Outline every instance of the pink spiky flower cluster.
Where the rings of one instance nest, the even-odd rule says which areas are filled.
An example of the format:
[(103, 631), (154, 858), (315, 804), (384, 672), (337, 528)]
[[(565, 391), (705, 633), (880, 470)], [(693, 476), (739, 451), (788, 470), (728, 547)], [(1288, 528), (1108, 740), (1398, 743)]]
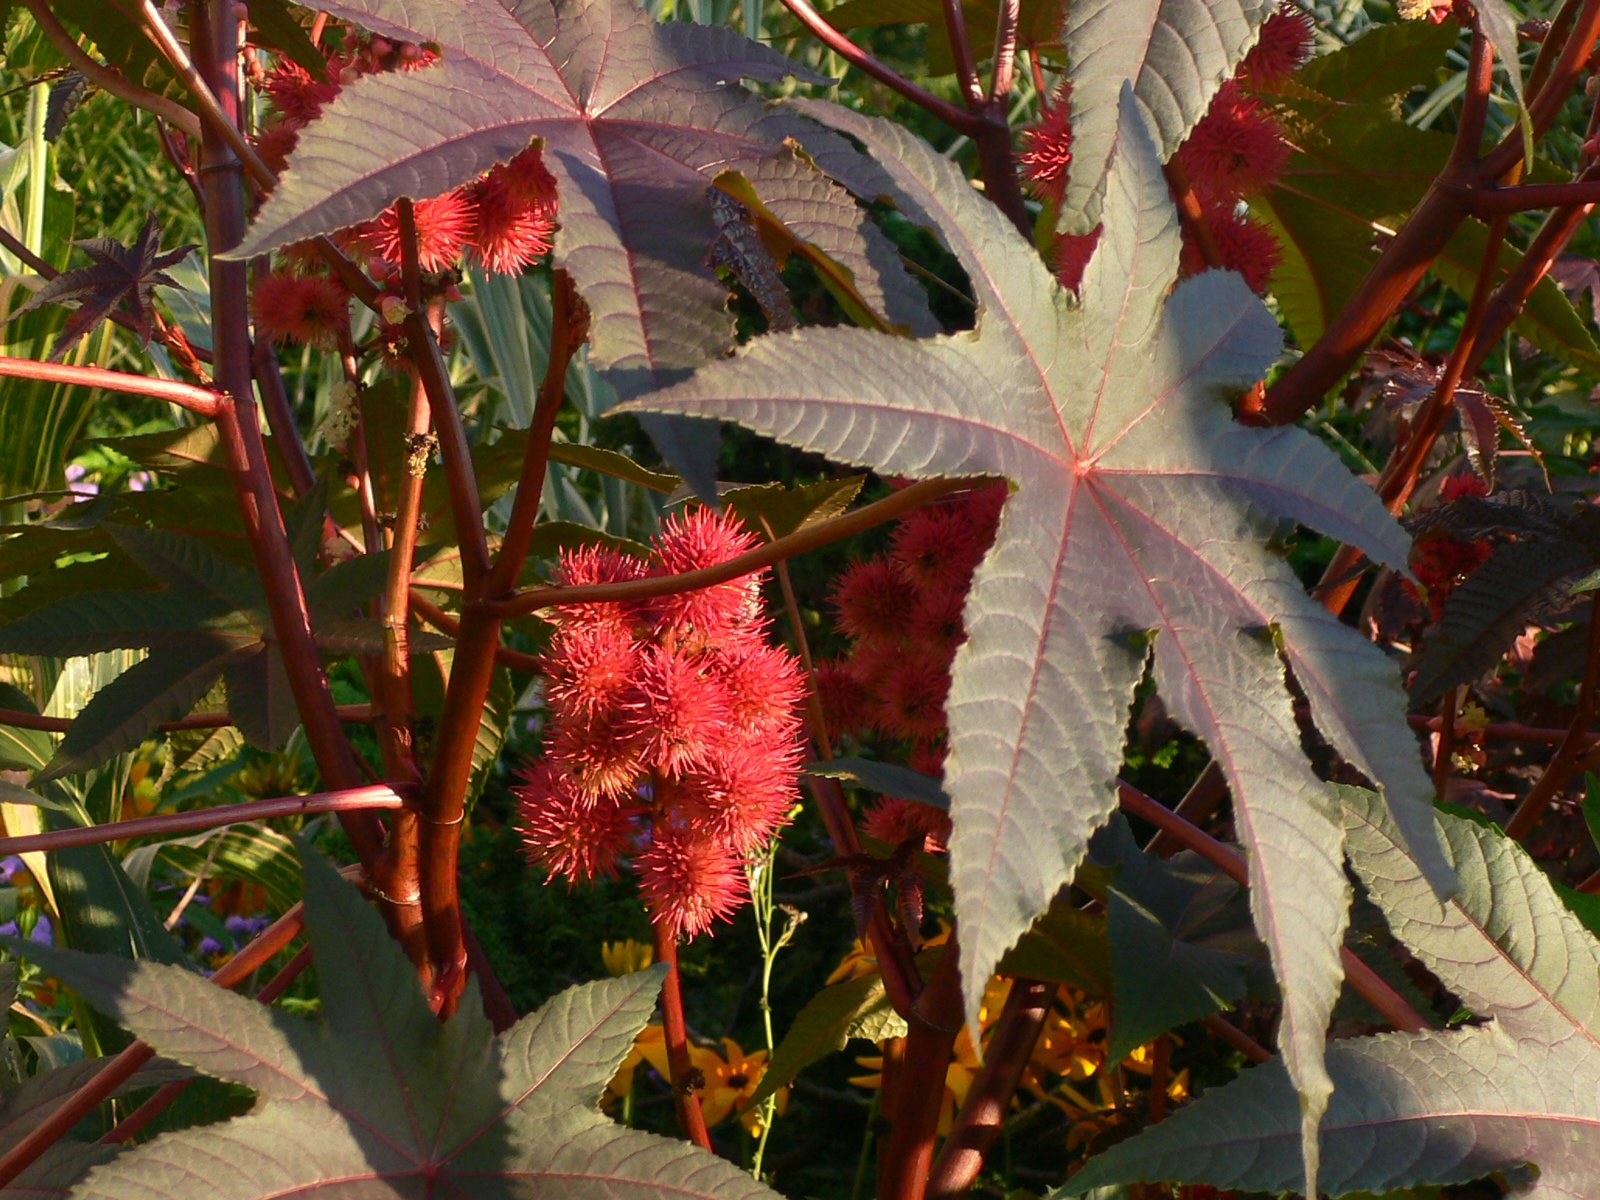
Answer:
[[(1281, 249), (1269, 228), (1243, 211), (1245, 198), (1264, 192), (1282, 174), (1292, 150), (1275, 118), (1260, 98), (1281, 86), (1308, 58), (1314, 29), (1309, 16), (1287, 0), (1263, 25), (1259, 40), (1240, 65), (1236, 77), (1224, 83), (1207, 112), (1178, 151), (1175, 159), (1198, 199), (1221, 265), (1240, 273), (1254, 290), (1265, 293), (1271, 273), (1281, 259)], [(1029, 187), (1038, 197), (1059, 206), (1063, 199), (1071, 156), (1070, 95), (1065, 83), (1045, 102), (1038, 122), (1023, 130), (1019, 164)], [(1076, 290), (1098, 237), (1098, 230), (1082, 236), (1058, 236), (1052, 252), (1052, 268), (1063, 285)], [(1189, 276), (1207, 269), (1208, 263), (1197, 238), (1185, 225), (1182, 273)]]
[[(748, 897), (743, 863), (785, 823), (796, 799), (801, 749), (799, 708), (806, 687), (796, 658), (768, 641), (769, 622), (761, 595), (762, 574), (750, 574), (712, 587), (634, 603), (594, 603), (564, 607), (544, 662), (550, 720), (545, 757), (522, 771), (519, 822), (529, 856), (552, 873), (577, 883), (614, 873), (629, 858), (653, 919), (675, 936), (694, 936), (733, 914)], [(649, 562), (601, 546), (563, 553), (558, 578), (571, 585), (619, 582), (713, 566), (754, 548), (759, 541), (730, 514), (698, 508), (669, 519), (655, 538)]]
[[(423, 272), (444, 272), (471, 260), (498, 274), (516, 274), (550, 251), (556, 227), (557, 187), (537, 148), (531, 147), (477, 179), (436, 197), (418, 200), (412, 205), (418, 244), (418, 264)], [(276, 112), (256, 138), (256, 149), (271, 168), (282, 173), (301, 131), (335, 100), (345, 85), (364, 75), (427, 67), (438, 55), (424, 47), (373, 36), (327, 59), (328, 79), (318, 80), (294, 62), (284, 58), (262, 77), (260, 86)], [(325, 272), (319, 258), (305, 247), (291, 247), (284, 255), (285, 267), (260, 282), (252, 311), (260, 331), (273, 340), (331, 347), (346, 323), (348, 296), (340, 282)], [(344, 247), (371, 257), (370, 268), (385, 294), (400, 298), (401, 235), (398, 211), (392, 206), (377, 217), (339, 235)]]
[[(817, 664), (818, 692), (833, 735), (878, 736), (908, 745), (911, 768), (936, 777), (941, 773), (947, 736), (944, 706), (950, 686), (953, 656), (965, 637), (962, 613), (975, 569), (993, 541), (1008, 487), (998, 480), (962, 496), (919, 508), (898, 521), (886, 553), (853, 563), (835, 582), (832, 598), (839, 628), (852, 639), (848, 651), (835, 661)], [(866, 812), (866, 833), (894, 845), (921, 836), (926, 850), (943, 850), (950, 832), (949, 814), (906, 798), (882, 797)]]

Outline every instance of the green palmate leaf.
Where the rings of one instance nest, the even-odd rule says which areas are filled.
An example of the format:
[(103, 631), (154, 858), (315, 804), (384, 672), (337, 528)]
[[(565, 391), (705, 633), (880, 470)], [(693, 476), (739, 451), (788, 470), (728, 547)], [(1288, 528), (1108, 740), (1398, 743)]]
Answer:
[(138, 889), (148, 892), (151, 873), (159, 861), (182, 871), (234, 879), (263, 887), (273, 910), (286, 910), (299, 900), (304, 890), (297, 852), (290, 838), (266, 826), (249, 823), (218, 830), (210, 830), (184, 838), (172, 838), (133, 849), (123, 858), (123, 868)]
[(1453, 22), (1412, 21), (1374, 25), (1365, 35), (1337, 51), (1312, 59), (1293, 76), (1296, 87), (1347, 104), (1385, 103), (1393, 108), (1395, 100), (1433, 78), (1448, 51), (1461, 39), (1461, 32)]
[(734, 334), (724, 289), (704, 267), (714, 229), (706, 186), (717, 172), (735, 162), (775, 155), (793, 124), (731, 81), (799, 76), (823, 81), (781, 55), (725, 29), (688, 23), (654, 24), (629, 0), (349, 0), (338, 0), (325, 10), (386, 36), (439, 46), (442, 58), (424, 70), (366, 76), (341, 92), (320, 121), (301, 131), (288, 168), (236, 255), (248, 257), (371, 218), (399, 196), (430, 197), (463, 183), (543, 139), (545, 161), (558, 180), (561, 222), (553, 262), (571, 273), (591, 309), (593, 354), (624, 393), (648, 387), (721, 351)]
[(805, 765), (805, 771), (812, 775), (849, 781), (881, 794), (902, 797), (935, 808), (948, 810), (950, 799), (937, 779), (897, 764), (856, 757), (842, 757)]
[(753, 485), (724, 492), (720, 498), (725, 506), (740, 516), (750, 528), (774, 541), (815, 522), (843, 513), (858, 495), (866, 479), (862, 474), (793, 487), (776, 484)]
[(309, 854), (305, 859), (307, 925), (323, 988), (323, 1021), (314, 1023), (255, 1004), (180, 968), (124, 962), (23, 944), (17, 947), (125, 1023), (131, 1031), (190, 1066), (257, 1091), (260, 1101), (249, 1115), (223, 1124), (157, 1137), (91, 1172), (74, 1196), (110, 1200), (203, 1193), (215, 1200), (254, 1200), (289, 1195), (316, 1197), (459, 1195), (614, 1197), (755, 1200), (775, 1195), (736, 1167), (690, 1145), (617, 1126), (598, 1112), (597, 1099), (652, 1010), (661, 977), (659, 969), (570, 989), (496, 1039), (471, 988), (457, 1013), (442, 1023), (433, 1016), (410, 966), (371, 907), (323, 861)]
[[(1458, 1029), (1342, 1040), (1329, 1047), (1328, 1068), (1338, 1086), (1322, 1128), (1323, 1184), (1330, 1194), (1465, 1182), (1497, 1170), (1510, 1172), (1518, 1200), (1577, 1200), (1591, 1195), (1600, 1171), (1600, 977), (1600, 944), (1560, 901), (1545, 875), (1518, 845), (1491, 827), (1456, 817), (1440, 818), (1463, 891), (1441, 905), (1376, 797), (1358, 789), (1341, 789), (1353, 865), (1398, 936), (1484, 1023)], [(1067, 1195), (1118, 1181), (1155, 1180), (1194, 1181), (1269, 1193), (1296, 1187), (1298, 1181), (1293, 1093), (1278, 1063), (1255, 1069), (1095, 1161), (1071, 1181)]]
[(881, 974), (873, 972), (826, 987), (819, 992), (802, 1008), (773, 1052), (770, 1062), (748, 1104), (753, 1106), (792, 1082), (805, 1068), (844, 1048), (862, 1022), (893, 1014)]
[(1265, 953), (1251, 926), (1248, 900), (1243, 890), (1213, 867), (1189, 854), (1167, 863), (1139, 853), (1125, 861), (1108, 893), (1108, 934), (1116, 983), (1116, 1004), (1108, 1060), (1121, 1061), (1129, 1052), (1178, 1026), (1235, 1006), (1249, 992), (1252, 979), (1266, 970)]
[(964, 265), (981, 308), (976, 331), (918, 342), (853, 329), (810, 330), (758, 339), (733, 358), (630, 407), (735, 420), (771, 437), (848, 462), (914, 478), (1003, 474), (1015, 483), (994, 545), (974, 576), (947, 706), (951, 740), (945, 778), (954, 824), (951, 857), (968, 1013), (975, 1011), (991, 967), (1074, 873), (1090, 834), (1113, 809), (1128, 704), (1148, 662), (1171, 713), (1205, 740), (1228, 775), (1252, 869), (1254, 915), (1288, 999), (1280, 1037), (1305, 1096), (1308, 1133), (1328, 1092), (1320, 1061), (1326, 1021), (1339, 985), (1338, 951), (1348, 898), (1337, 815), (1304, 758), (1283, 667), (1286, 658), (1322, 732), (1370, 777), (1388, 785), (1406, 829), (1443, 887), (1448, 881), (1394, 670), (1381, 653), (1307, 597), (1286, 564), (1264, 548), (1284, 517), (1322, 529), (1400, 567), (1408, 539), (1374, 496), (1311, 437), (1296, 429), (1252, 430), (1234, 423), (1226, 401), (1259, 377), (1281, 346), (1276, 323), (1235, 274), (1210, 271), (1175, 288), (1180, 234), (1157, 152), (1130, 91), (1098, 249), (1084, 276), (1081, 303), (1055, 284), (1029, 245), (941, 158), (901, 129), (826, 106), (803, 109), (853, 136), (892, 181), (891, 199), (915, 219), (940, 230)]
[(228, 665), (224, 671), (229, 715), (250, 744), (258, 749), (270, 752), (281, 750), (301, 721), (287, 672), (275, 646), (265, 645)]
[(48, 765), (34, 778), (36, 784), (91, 768), (138, 745), (164, 722), (185, 715), (232, 663), (237, 661), (257, 639), (252, 635), (246, 640), (206, 634), (190, 636), (184, 643), (163, 648), (161, 653), (135, 664), (98, 691), (77, 716)]
[(556, 442), (550, 446), (550, 460), (563, 464), (593, 471), (640, 485), (658, 492), (670, 493), (678, 487), (681, 481), (676, 475), (649, 470), (617, 451), (577, 444)]
[(1073, 141), (1067, 188), (1061, 215), (1062, 228), (1085, 234), (1101, 221), (1101, 208), (1119, 126), (1119, 92), (1131, 80), (1135, 100), (1154, 136), (1158, 157), (1164, 162), (1174, 153), (1208, 109), (1220, 85), (1229, 78), (1257, 38), (1261, 24), (1278, 8), (1272, 0), (1076, 0), (1067, 7), (1062, 36), (1070, 71)]
[[(827, 10), (828, 22), (841, 30), (901, 23), (920, 23), (928, 25), (927, 64), (932, 75), (950, 74), (955, 67), (942, 0), (848, 0)], [(1032, 52), (1059, 59), (1061, 14), (1059, 0), (1019, 0), (1017, 24), (1018, 43)], [(977, 54), (989, 54), (1000, 8), (998, 0), (963, 0), (962, 11)]]

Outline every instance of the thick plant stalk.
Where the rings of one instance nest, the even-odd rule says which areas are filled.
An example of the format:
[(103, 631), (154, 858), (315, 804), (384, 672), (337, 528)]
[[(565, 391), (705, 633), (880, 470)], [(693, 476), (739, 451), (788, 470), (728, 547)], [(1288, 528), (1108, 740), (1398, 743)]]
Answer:
[(930, 1200), (953, 1200), (970, 1189), (1003, 1125), (1004, 1119), (1054, 1002), (1057, 985), (1034, 980), (1015, 979), (984, 1051), (982, 1066), (931, 1171), (927, 1194)]
[(670, 1085), (680, 1127), (685, 1137), (705, 1149), (711, 1149), (709, 1133), (697, 1093), (704, 1081), (697, 1079), (689, 1055), (676, 936), (662, 923), (656, 922), (652, 925), (656, 960), (667, 967), (661, 998), (664, 1037), (669, 1065)]
[(910, 1014), (905, 1053), (898, 1074), (892, 1105), (883, 1110), (889, 1124), (886, 1172), (878, 1178), (878, 1200), (922, 1200), (928, 1185), (939, 1118), (945, 1103), (945, 1081), (964, 1016), (959, 977), (957, 935), (953, 934)]
[(0, 855), (55, 850), (78, 846), (103, 844), (135, 837), (150, 837), (217, 828), (238, 823), (331, 812), (344, 813), (402, 809), (411, 801), (393, 786), (380, 784), (328, 792), (248, 801), (237, 804), (195, 809), (15, 837), (0, 837)]
[[(325, 780), (336, 789), (359, 787), (365, 779), (340, 725), (313, 635), (302, 583), (289, 546), (268, 467), (253, 397), (247, 265), (216, 257), (240, 241), (246, 224), (240, 162), (213, 121), (203, 131), (205, 213), (213, 310), (214, 367), (218, 385), (228, 398), (217, 410), (217, 428), (290, 683), (310, 745)], [(195, 9), (193, 39), (201, 81), (215, 81), (212, 93), (237, 108), (237, 25), (228, 0), (210, 0)], [(341, 821), (363, 863), (374, 863), (381, 851), (382, 828), (372, 813), (348, 814)]]

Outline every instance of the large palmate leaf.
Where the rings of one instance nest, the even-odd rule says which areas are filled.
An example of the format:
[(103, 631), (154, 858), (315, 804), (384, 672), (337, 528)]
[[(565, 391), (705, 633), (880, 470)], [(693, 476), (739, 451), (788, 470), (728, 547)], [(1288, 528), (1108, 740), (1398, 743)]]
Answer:
[[(1483, 1023), (1446, 1031), (1383, 1035), (1335, 1042), (1327, 1062), (1337, 1087), (1322, 1128), (1323, 1185), (1329, 1193), (1383, 1192), (1420, 1183), (1457, 1184), (1502, 1169), (1521, 1184), (1511, 1193), (1523, 1200), (1588, 1200), (1600, 1175), (1600, 945), (1562, 901), (1536, 863), (1496, 829), (1463, 818), (1440, 818), (1463, 891), (1441, 905), (1378, 799), (1361, 789), (1341, 788), (1352, 863), (1394, 931)], [(1254, 1191), (1275, 1192), (1294, 1187), (1298, 1178), (1292, 1091), (1278, 1063), (1255, 1069), (1092, 1163), (1068, 1185), (1071, 1194), (1116, 1181), (1157, 1180), (1202, 1181)]]
[(623, 392), (640, 389), (718, 353), (734, 334), (725, 292), (704, 265), (714, 231), (706, 185), (724, 167), (777, 153), (792, 123), (732, 81), (800, 76), (822, 81), (785, 57), (726, 29), (689, 23), (654, 24), (627, 0), (337, 0), (326, 11), (387, 36), (438, 46), (441, 60), (424, 70), (367, 76), (342, 91), (321, 120), (302, 131), (288, 169), (237, 253), (246, 257), (371, 218), (399, 196), (431, 197), (469, 180), (543, 138), (546, 162), (559, 180), (560, 224), (553, 261), (571, 273), (592, 312), (592, 351)]
[(1161, 161), (1169, 159), (1207, 110), (1220, 85), (1230, 77), (1258, 36), (1259, 27), (1278, 8), (1274, 0), (1075, 0), (1066, 9), (1063, 37), (1070, 68), (1073, 137), (1072, 156), (1061, 221), (1071, 232), (1086, 233), (1098, 223), (1119, 122), (1119, 92), (1131, 80), (1135, 99), (1152, 130)]
[(804, 109), (858, 139), (885, 174), (880, 188), (914, 219), (939, 229), (965, 266), (981, 309), (976, 331), (917, 342), (856, 330), (822, 329), (765, 337), (681, 384), (626, 407), (734, 420), (779, 440), (904, 477), (1003, 475), (1015, 482), (994, 546), (975, 575), (947, 708), (951, 738), (945, 781), (953, 803), (952, 865), (968, 1011), (974, 1011), (992, 966), (1075, 871), (1090, 834), (1111, 812), (1129, 701), (1148, 661), (1172, 714), (1205, 739), (1224, 769), (1236, 797), (1239, 835), (1250, 853), (1255, 917), (1288, 998), (1280, 1036), (1306, 1100), (1309, 1130), (1328, 1088), (1320, 1064), (1325, 1023), (1339, 984), (1338, 949), (1347, 900), (1338, 817), (1302, 755), (1279, 645), (1327, 738), (1394, 795), (1408, 833), (1446, 880), (1394, 671), (1378, 651), (1307, 598), (1285, 563), (1264, 548), (1284, 516), (1325, 530), (1396, 566), (1405, 562), (1406, 536), (1373, 496), (1316, 441), (1297, 429), (1253, 430), (1235, 424), (1225, 401), (1257, 378), (1281, 346), (1276, 323), (1237, 275), (1213, 271), (1173, 288), (1181, 237), (1156, 150), (1130, 92), (1098, 252), (1087, 269), (1080, 302), (1056, 285), (1030, 246), (941, 158), (899, 128), (824, 105)]
[(83, 1200), (205, 1195), (213, 1200), (264, 1200), (268, 1197), (455, 1196), (557, 1196), (755, 1200), (775, 1195), (739, 1169), (692, 1145), (617, 1126), (597, 1111), (599, 1096), (653, 1009), (662, 974), (657, 969), (567, 990), (496, 1039), (471, 987), (456, 1015), (441, 1023), (431, 1012), (411, 967), (373, 910), (326, 862), (309, 853), (304, 857), (307, 921), (322, 986), (324, 1020), (315, 1024), (224, 991), (186, 970), (13, 943), (151, 1044), (187, 1065), (254, 1090), (260, 1099), (252, 1113), (228, 1123), (161, 1136), (93, 1171), (73, 1194)]

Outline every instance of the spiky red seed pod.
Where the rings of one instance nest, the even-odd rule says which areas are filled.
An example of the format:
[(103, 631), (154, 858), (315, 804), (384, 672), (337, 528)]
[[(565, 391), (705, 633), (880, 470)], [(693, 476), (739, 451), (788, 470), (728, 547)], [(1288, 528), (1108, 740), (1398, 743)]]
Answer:
[(1277, 11), (1263, 24), (1258, 41), (1240, 64), (1237, 77), (1244, 85), (1253, 89), (1268, 90), (1280, 85), (1311, 58), (1315, 29), (1314, 17), (1288, 0), (1284, 0)]
[[(476, 228), (476, 209), (466, 192), (461, 189), (455, 189), (441, 196), (414, 202), (413, 210), (418, 246), (418, 265), (423, 271), (434, 272), (445, 270), (458, 262), (464, 249), (474, 239)], [(391, 263), (402, 263), (401, 233), (398, 212), (392, 205), (376, 218), (355, 230), (353, 240), (357, 245)]]
[(921, 803), (898, 797), (884, 796), (875, 801), (863, 816), (863, 830), (869, 836), (894, 846), (918, 836), (923, 839), (922, 850), (931, 853), (943, 853), (947, 848), (952, 826), (948, 813)]
[(287, 162), (297, 143), (300, 126), (285, 120), (280, 120), (264, 127), (252, 141), (259, 157), (275, 173), (281, 175), (287, 168)]
[(585, 716), (570, 714), (556, 728), (549, 747), (549, 757), (569, 776), (575, 793), (590, 802), (621, 797), (631, 792), (646, 763), (638, 745), (634, 742), (630, 725), (621, 714), (601, 712)]
[(724, 846), (684, 828), (659, 823), (655, 826), (650, 847), (633, 862), (651, 918), (675, 938), (692, 937), (709, 929), (718, 920), (729, 920), (749, 896), (741, 859)]
[(970, 573), (964, 580), (939, 583), (919, 589), (915, 603), (907, 619), (907, 630), (913, 642), (936, 648), (949, 656), (965, 638), (963, 612), (970, 579)]
[(616, 720), (637, 676), (643, 649), (619, 623), (564, 625), (558, 628), (543, 662), (547, 680), (546, 699), (558, 719), (574, 716), (583, 721), (604, 714)]
[[(688, 648), (711, 646), (758, 630), (763, 623), (760, 585), (765, 571), (746, 575), (715, 586), (663, 597), (651, 603), (652, 618), (664, 637)], [(699, 507), (669, 517), (653, 541), (657, 568), (651, 574), (679, 574), (728, 561), (758, 546), (759, 539), (743, 527), (736, 514)]]
[(768, 738), (729, 740), (705, 763), (691, 771), (668, 790), (675, 814), (689, 830), (709, 837), (742, 856), (762, 845), (786, 822), (798, 796), (796, 778), (802, 755), (799, 742), (792, 736), (779, 740)]
[(895, 569), (915, 588), (937, 588), (949, 585), (965, 586), (982, 550), (975, 544), (977, 531), (956, 502), (926, 506), (907, 514), (892, 532), (888, 557)]
[(574, 883), (584, 883), (600, 876), (615, 876), (619, 862), (630, 848), (635, 834), (637, 809), (612, 801), (597, 803), (586, 799), (546, 760), (523, 774), (521, 783), (512, 788), (519, 803), (517, 821), (528, 855), (551, 873)]
[(652, 646), (643, 653), (622, 724), (645, 764), (655, 770), (675, 775), (709, 761), (725, 737), (731, 719), (731, 705), (727, 690), (705, 657)]
[(912, 643), (896, 655), (885, 655), (869, 678), (875, 685), (874, 722), (881, 729), (892, 736), (918, 741), (930, 741), (940, 736), (945, 728), (944, 704), (951, 682), (949, 653), (942, 649)]
[(814, 670), (814, 683), (830, 735), (836, 738), (843, 734), (856, 732), (864, 728), (870, 720), (870, 695), (851, 663), (831, 660), (816, 663)]
[[(641, 559), (604, 545), (592, 544), (561, 553), (556, 573), (556, 582), (569, 586), (583, 586), (624, 582), (645, 578), (648, 572), (647, 564)], [(642, 605), (611, 602), (597, 602), (561, 606), (555, 610), (556, 618), (561, 624), (598, 624), (630, 629), (641, 616)]]
[(488, 179), (474, 186), (472, 191), (478, 219), (473, 241), (473, 254), (486, 269), (497, 274), (515, 274), (536, 262), (552, 248), (555, 227), (554, 210), (515, 199), (502, 187)]
[(1283, 173), (1291, 150), (1274, 118), (1255, 100), (1231, 81), (1224, 83), (1208, 110), (1176, 154), (1197, 195), (1206, 203), (1214, 204), (1264, 191)]
[(302, 126), (318, 117), (324, 107), (339, 94), (341, 87), (337, 70), (330, 68), (327, 79), (318, 80), (298, 64), (284, 57), (264, 76), (261, 89), (284, 119)]
[[(1238, 272), (1255, 292), (1263, 295), (1268, 289), (1271, 276), (1282, 257), (1282, 250), (1270, 229), (1247, 215), (1225, 209), (1207, 208), (1204, 213), (1224, 268)], [(1209, 267), (1198, 246), (1186, 237), (1181, 265), (1184, 275), (1198, 274)]]
[(251, 308), (258, 335), (279, 343), (287, 341), (327, 349), (334, 348), (349, 319), (348, 296), (336, 282), (324, 275), (302, 275), (274, 272), (258, 280), (252, 289)]
[(1071, 156), (1072, 133), (1069, 98), (1071, 85), (1064, 83), (1057, 87), (1049, 99), (1042, 107), (1039, 120), (1022, 131), (1022, 149), (1018, 159), (1021, 173), (1030, 191), (1039, 198), (1059, 205), (1063, 201)]
[(875, 558), (852, 563), (836, 580), (831, 598), (841, 629), (849, 636), (862, 640), (880, 639), (897, 640), (904, 634), (904, 619), (914, 600), (914, 589), (886, 558)]
[(728, 701), (731, 727), (739, 736), (763, 736), (776, 732), (791, 732), (799, 726), (798, 710), (805, 697), (806, 682), (796, 659), (784, 649), (764, 642), (753, 642), (735, 647), (713, 659), (712, 668), (722, 681)]

